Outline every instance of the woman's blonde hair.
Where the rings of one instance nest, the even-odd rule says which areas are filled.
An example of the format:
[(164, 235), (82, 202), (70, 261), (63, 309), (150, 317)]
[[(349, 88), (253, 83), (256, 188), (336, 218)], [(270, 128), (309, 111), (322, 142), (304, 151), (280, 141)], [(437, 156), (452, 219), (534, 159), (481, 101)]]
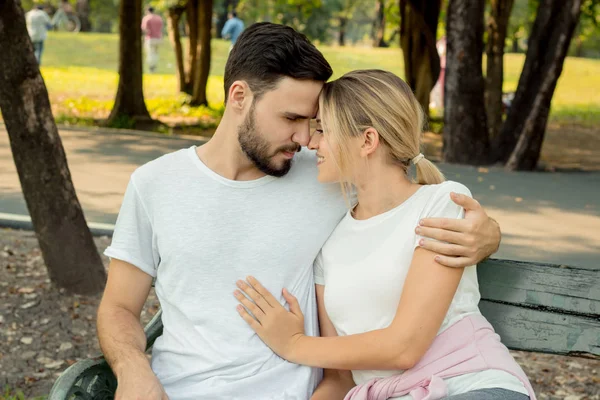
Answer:
[(413, 158), (416, 162), (416, 182), (420, 184), (434, 184), (444, 182), (444, 177), (437, 167), (427, 159), (420, 157), (420, 142), (423, 131), (424, 115), (420, 105), (408, 85), (393, 73), (381, 70), (357, 70), (348, 73), (338, 79), (328, 83), (324, 86), (319, 99), (319, 106), (325, 138), (335, 147), (336, 162), (343, 177), (349, 178), (350, 153), (349, 149), (350, 139), (362, 134), (367, 128), (373, 128), (378, 132), (380, 141), (388, 150), (390, 161), (400, 166), (408, 176), (408, 169)]

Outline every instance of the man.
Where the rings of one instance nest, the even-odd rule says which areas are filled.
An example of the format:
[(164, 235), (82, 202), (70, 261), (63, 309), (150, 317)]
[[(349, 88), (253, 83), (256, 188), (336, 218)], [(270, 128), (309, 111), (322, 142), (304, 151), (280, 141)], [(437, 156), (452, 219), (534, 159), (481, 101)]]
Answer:
[(162, 40), (163, 30), (163, 21), (161, 17), (155, 13), (154, 7), (148, 7), (147, 13), (142, 20), (141, 28), (145, 36), (146, 58), (150, 72), (155, 72), (159, 59), (159, 47)]
[(28, 32), (33, 45), (35, 57), (39, 65), (41, 65), (41, 60), (44, 47), (44, 42), (47, 37), (47, 32), (51, 27), (51, 20), (47, 13), (44, 11), (43, 6), (39, 5), (26, 14), (25, 18)]
[[(283, 286), (295, 294), (304, 312), (307, 332), (315, 336), (318, 332), (312, 264), (321, 247), (347, 210), (338, 185), (322, 185), (317, 182), (316, 155), (308, 150), (298, 151), (310, 141), (309, 125), (317, 110), (319, 93), (333, 71), (319, 51), (302, 35), (288, 27), (267, 23), (251, 25), (241, 36), (226, 62), (224, 80), (226, 109), (215, 134), (206, 144), (166, 155), (139, 168), (132, 174), (118, 218), (111, 246), (104, 253), (111, 258), (107, 285), (98, 313), (98, 334), (101, 347), (118, 380), (117, 399), (166, 399), (177, 400), (262, 399), (309, 399), (320, 378), (320, 370), (288, 363), (271, 352), (236, 313), (235, 281), (252, 274), (273, 293), (280, 293)], [(439, 262), (453, 266), (471, 266), (497, 249), (500, 231), (473, 199), (467, 210), (467, 219), (451, 232), (434, 228), (448, 222), (435, 220), (420, 232), (426, 236), (455, 243), (450, 245), (430, 240), (425, 247), (446, 254)], [(152, 367), (144, 355), (145, 338), (139, 317), (153, 277), (163, 313), (164, 332), (153, 345)]]
[(230, 51), (232, 49), (238, 38), (244, 29), (244, 24), (242, 20), (237, 17), (236, 11), (233, 11), (228, 14), (228, 19), (225, 24), (220, 35), (224, 38), (229, 38), (231, 41)]

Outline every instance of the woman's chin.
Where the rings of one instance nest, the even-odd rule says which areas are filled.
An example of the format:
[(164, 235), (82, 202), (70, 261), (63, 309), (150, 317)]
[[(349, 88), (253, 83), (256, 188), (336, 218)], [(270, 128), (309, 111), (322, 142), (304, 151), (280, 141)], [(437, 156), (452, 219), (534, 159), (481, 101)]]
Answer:
[(339, 179), (336, 177), (329, 176), (325, 174), (319, 173), (319, 175), (317, 177), (318, 182), (323, 183), (335, 183), (339, 182)]

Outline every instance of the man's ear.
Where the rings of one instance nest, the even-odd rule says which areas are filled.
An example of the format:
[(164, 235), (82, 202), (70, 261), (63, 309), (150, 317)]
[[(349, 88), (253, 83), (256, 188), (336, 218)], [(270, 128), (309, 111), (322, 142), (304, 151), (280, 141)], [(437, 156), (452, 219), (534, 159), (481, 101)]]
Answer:
[(252, 92), (249, 87), (246, 81), (240, 80), (233, 82), (229, 89), (228, 96), (227, 107), (238, 111), (242, 111), (244, 109), (245, 105), (252, 101)]
[(374, 128), (370, 127), (365, 130), (362, 135), (363, 142), (361, 148), (361, 156), (366, 157), (372, 154), (376, 151), (379, 146), (380, 142), (380, 138), (378, 132)]

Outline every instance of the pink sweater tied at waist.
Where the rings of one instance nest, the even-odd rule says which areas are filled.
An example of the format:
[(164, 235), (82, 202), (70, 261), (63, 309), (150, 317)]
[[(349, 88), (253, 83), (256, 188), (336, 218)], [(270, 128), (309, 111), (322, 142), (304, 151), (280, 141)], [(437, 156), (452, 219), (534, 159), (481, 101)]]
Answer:
[(428, 350), (419, 362), (412, 368), (399, 375), (383, 378), (376, 378), (355, 387), (346, 395), (345, 400), (384, 400), (409, 394), (416, 400), (435, 400), (447, 397), (447, 390), (444, 379), (466, 374), (492, 369), (505, 371), (515, 376), (523, 383), (529, 394), (531, 400), (537, 400), (528, 379), (523, 371), (510, 354), (507, 348), (501, 342), (490, 323), (481, 315), (475, 314), (466, 317), (456, 323), (436, 337)]

